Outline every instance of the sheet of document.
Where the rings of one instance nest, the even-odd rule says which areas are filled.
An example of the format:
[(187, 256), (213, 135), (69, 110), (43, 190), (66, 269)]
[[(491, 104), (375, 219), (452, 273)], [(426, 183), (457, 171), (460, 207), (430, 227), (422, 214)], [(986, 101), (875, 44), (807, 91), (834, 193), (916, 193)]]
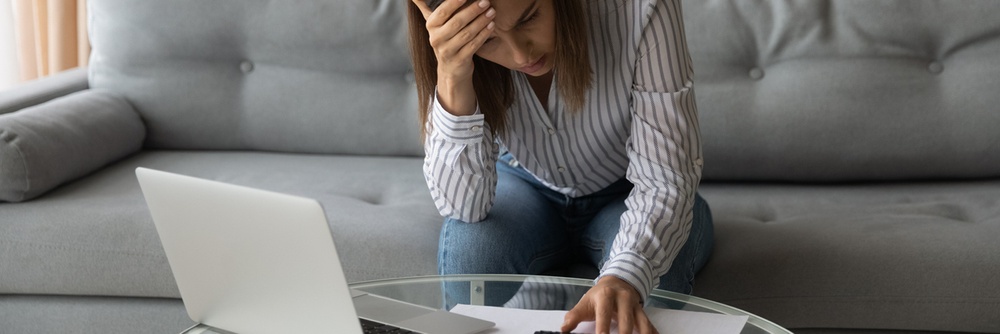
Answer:
[[(496, 327), (480, 334), (531, 334), (538, 330), (559, 331), (567, 311), (548, 311), (465, 305), (457, 305), (450, 312), (466, 315), (496, 323)], [(737, 334), (741, 332), (748, 320), (748, 316), (737, 316), (688, 311), (654, 308), (647, 308), (646, 311), (653, 324), (660, 333), (681, 334)], [(595, 333), (595, 325), (592, 321), (580, 324), (572, 333), (591, 334)], [(611, 334), (618, 334), (616, 322), (612, 327)]]

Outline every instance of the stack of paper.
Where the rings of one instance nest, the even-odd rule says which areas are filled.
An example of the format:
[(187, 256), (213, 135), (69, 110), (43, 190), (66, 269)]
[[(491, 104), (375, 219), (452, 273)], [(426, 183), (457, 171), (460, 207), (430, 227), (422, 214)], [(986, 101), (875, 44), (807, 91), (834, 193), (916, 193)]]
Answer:
[[(464, 305), (458, 305), (450, 311), (453, 312), (493, 322), (498, 326), (490, 330), (482, 332), (482, 334), (530, 334), (540, 330), (551, 331), (559, 331), (567, 311), (527, 310), (522, 309)], [(647, 315), (659, 333), (680, 334), (737, 334), (741, 332), (748, 320), (748, 316), (738, 316), (699, 312), (654, 308), (646, 308)], [(590, 334), (595, 333), (595, 324), (591, 322), (585, 322), (572, 332), (582, 334), (586, 333)], [(613, 324), (611, 334), (618, 334), (617, 324)]]

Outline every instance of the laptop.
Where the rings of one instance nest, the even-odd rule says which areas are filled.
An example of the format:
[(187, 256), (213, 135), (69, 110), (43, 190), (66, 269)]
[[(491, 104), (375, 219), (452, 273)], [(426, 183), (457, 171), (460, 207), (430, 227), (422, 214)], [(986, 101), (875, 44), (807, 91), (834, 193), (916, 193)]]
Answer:
[(306, 333), (341, 334), (363, 334), (362, 320), (377, 328), (385, 325), (401, 329), (401, 333), (412, 332), (430, 334), (471, 334), (494, 327), (493, 323), (440, 310), (394, 300), (349, 289), (323, 208), (316, 200), (271, 192), (138, 167), (136, 174), (188, 314), (193, 321), (223, 330), (243, 334)]

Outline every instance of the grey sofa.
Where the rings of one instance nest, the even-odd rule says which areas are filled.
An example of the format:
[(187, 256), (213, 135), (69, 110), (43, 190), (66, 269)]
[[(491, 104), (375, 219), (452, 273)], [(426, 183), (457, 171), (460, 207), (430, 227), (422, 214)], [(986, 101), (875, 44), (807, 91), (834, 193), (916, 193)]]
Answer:
[[(91, 67), (32, 82), (0, 94), (0, 199), (0, 289), (0, 333), (176, 333), (190, 325), (132, 171), (141, 166), (315, 198), (323, 202), (350, 281), (433, 274), (440, 221), (422, 178), (415, 91), (407, 55), (403, 0), (309, 0), (289, 2), (254, 0), (181, 0), (159, 1), (90, 0), (89, 13), (93, 50)], [(799, 333), (1000, 332), (1000, 130), (1000, 1), (873, 0), (869, 1), (683, 1), (686, 29), (694, 63), (706, 164), (701, 192), (713, 208), (716, 226), (716, 252), (697, 280), (694, 294), (753, 312)]]

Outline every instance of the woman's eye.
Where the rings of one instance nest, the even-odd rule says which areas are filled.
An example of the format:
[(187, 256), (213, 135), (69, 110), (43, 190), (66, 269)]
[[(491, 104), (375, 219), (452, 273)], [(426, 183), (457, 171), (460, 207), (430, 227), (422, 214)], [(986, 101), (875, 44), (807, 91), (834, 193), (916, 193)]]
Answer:
[(529, 23), (539, 16), (538, 11), (537, 11), (523, 21), (522, 20), (521, 25)]
[(533, 14), (519, 23), (517, 25), (518, 29), (519, 28), (526, 25), (532, 21), (534, 21), (538, 16), (538, 11), (536, 10)]

